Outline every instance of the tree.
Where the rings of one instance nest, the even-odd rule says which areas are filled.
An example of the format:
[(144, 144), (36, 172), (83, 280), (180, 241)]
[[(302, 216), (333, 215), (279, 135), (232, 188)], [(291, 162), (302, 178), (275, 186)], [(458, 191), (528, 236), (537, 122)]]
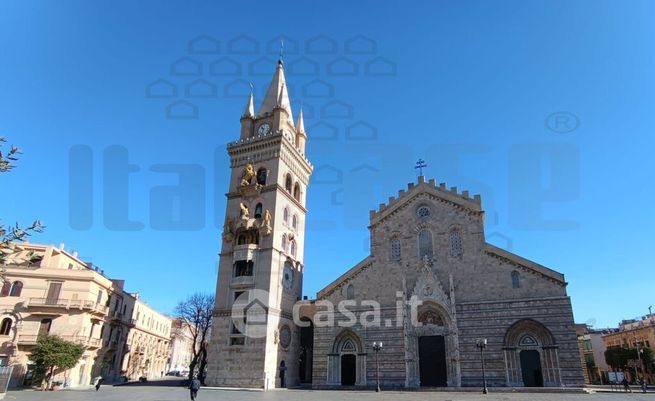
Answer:
[(37, 372), (39, 372), (45, 380), (48, 385), (56, 372), (73, 368), (78, 362), (82, 355), (85, 349), (83, 345), (65, 340), (58, 336), (54, 335), (46, 335), (38, 338), (37, 343), (30, 358), (35, 363)]
[[(5, 266), (7, 256), (15, 252), (14, 241), (22, 241), (35, 232), (42, 232), (45, 227), (39, 220), (35, 220), (30, 226), (22, 228), (17, 224), (13, 226), (6, 226), (0, 221), (0, 265)], [(0, 168), (0, 173), (6, 173), (13, 169), (18, 158), (17, 156), (21, 153), (19, 149), (13, 146), (9, 150), (5, 155), (2, 151), (1, 147), (6, 141), (5, 137), (0, 137)], [(4, 266), (0, 271), (0, 279), (4, 279)]]
[(188, 330), (192, 338), (192, 358), (189, 367), (189, 380), (193, 379), (192, 378), (197, 369), (198, 378), (204, 386), (205, 384), (205, 371), (207, 363), (207, 343), (209, 336), (213, 319), (213, 311), (215, 298), (212, 294), (195, 293), (184, 300), (179, 302), (175, 309), (176, 317), (182, 322), (182, 326)]
[(630, 354), (631, 349), (620, 347), (611, 347), (604, 352), (606, 363), (616, 370), (621, 371), (628, 365), (628, 361), (635, 357), (636, 359), (636, 350), (632, 350), (634, 354)]
[(607, 349), (605, 352), (605, 362), (616, 370), (622, 371), (627, 369), (630, 361), (634, 364), (639, 364), (639, 360), (640, 358), (643, 365), (638, 367), (647, 366), (653, 362), (654, 356), (653, 351), (648, 348), (640, 348), (641, 352), (640, 357), (637, 356), (637, 348), (612, 347)]

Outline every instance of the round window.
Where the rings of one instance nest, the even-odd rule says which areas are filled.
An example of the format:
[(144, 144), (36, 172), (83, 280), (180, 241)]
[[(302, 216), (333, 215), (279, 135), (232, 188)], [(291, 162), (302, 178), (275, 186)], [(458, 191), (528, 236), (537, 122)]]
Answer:
[(280, 344), (283, 348), (287, 348), (290, 346), (291, 340), (291, 332), (290, 328), (286, 325), (283, 325), (280, 329), (279, 334)]
[(426, 218), (430, 216), (430, 209), (426, 206), (422, 206), (418, 208), (416, 213), (419, 218)]

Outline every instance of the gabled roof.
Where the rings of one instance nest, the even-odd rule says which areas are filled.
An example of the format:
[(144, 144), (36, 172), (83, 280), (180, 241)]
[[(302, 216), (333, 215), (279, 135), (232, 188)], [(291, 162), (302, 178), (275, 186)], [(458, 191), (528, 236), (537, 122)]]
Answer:
[(370, 225), (373, 226), (380, 222), (407, 203), (409, 201), (420, 194), (427, 194), (436, 200), (454, 205), (455, 206), (474, 213), (483, 213), (481, 206), (481, 199), (480, 195), (474, 195), (473, 199), (469, 195), (469, 191), (458, 192), (457, 187), (447, 188), (445, 183), (440, 183), (437, 187), (434, 178), (426, 182), (424, 176), (419, 176), (417, 184), (413, 183), (409, 183), (406, 190), (399, 190), (397, 198), (389, 197), (388, 202), (379, 204), (378, 210), (370, 210)]
[(527, 259), (488, 243), (485, 243), (485, 252), (490, 255), (504, 261), (515, 265), (524, 269), (538, 274), (555, 281), (563, 285), (567, 285), (563, 274)]
[(357, 276), (364, 270), (372, 265), (372, 256), (368, 256), (356, 265), (344, 273), (317, 293), (317, 299), (320, 299), (330, 295), (337, 289), (341, 287), (347, 279), (351, 279)]

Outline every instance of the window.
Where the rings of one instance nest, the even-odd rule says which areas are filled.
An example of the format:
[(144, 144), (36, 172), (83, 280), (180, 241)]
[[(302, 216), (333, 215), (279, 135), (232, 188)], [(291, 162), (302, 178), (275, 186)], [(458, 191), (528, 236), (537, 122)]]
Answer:
[(401, 259), (401, 243), (399, 239), (392, 239), (390, 243), (391, 260), (394, 261), (400, 261)]
[(283, 219), (284, 223), (288, 225), (289, 221), (288, 222), (289, 216), (289, 212), (288, 208), (285, 207), (283, 213)]
[(297, 231), (298, 224), (298, 220), (297, 215), (294, 215), (292, 218), (292, 229), (295, 231)]
[(262, 216), (262, 210), (263, 208), (262, 203), (257, 203), (257, 204), (255, 208), (254, 217), (257, 218), (261, 218)]
[(287, 173), (285, 180), (285, 188), (290, 195), (292, 191), (292, 180), (291, 175)]
[(286, 234), (283, 234), (282, 238), (282, 242), (281, 246), (283, 251), (285, 252), (287, 251), (288, 243)]
[(294, 258), (296, 255), (296, 244), (295, 240), (291, 240), (293, 241), (290, 241), (290, 248), (289, 252)]
[(433, 255), (432, 240), (432, 235), (430, 231), (425, 229), (420, 231), (418, 236), (419, 258), (423, 259), (427, 257), (428, 259), (432, 259)]
[(511, 274), (512, 287), (515, 288), (520, 288), (520, 277), (518, 272), (517, 271), (513, 271)]
[(266, 185), (267, 171), (266, 169), (262, 167), (263, 168), (258, 169), (257, 172), (256, 176), (257, 184), (262, 185)]
[(296, 200), (300, 201), (300, 185), (297, 183), (294, 185), (293, 196)]
[(11, 282), (7, 281), (6, 280), (3, 284), (2, 289), (0, 293), (0, 296), (2, 296), (4, 297), (9, 295), (12, 285)]
[(354, 286), (351, 284), (347, 286), (346, 293), (346, 298), (349, 300), (353, 300), (354, 298)]
[(242, 234), (237, 237), (237, 245), (242, 245), (246, 244), (246, 238), (245, 234)]
[(417, 209), (416, 213), (418, 217), (423, 219), (429, 217), (430, 215), (430, 209), (426, 206), (421, 206)]
[(241, 260), (243, 261), (238, 261), (235, 263), (234, 276), (234, 277), (249, 276), (253, 276), (253, 265), (254, 267), (253, 261), (248, 260), (250, 261)]
[(0, 326), (0, 335), (9, 335), (12, 325), (12, 320), (9, 318), (4, 318)]
[(450, 253), (452, 257), (458, 257), (463, 254), (463, 250), (461, 237), (460, 233), (456, 228), (450, 232)]

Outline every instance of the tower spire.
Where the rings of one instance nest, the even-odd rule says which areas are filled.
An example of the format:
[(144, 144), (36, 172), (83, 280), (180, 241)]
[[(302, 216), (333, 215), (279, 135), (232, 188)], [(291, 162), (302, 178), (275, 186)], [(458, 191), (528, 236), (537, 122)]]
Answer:
[(301, 133), (305, 134), (304, 119), (302, 105), (301, 105), (297, 121), (296, 126), (296, 130), (299, 134)]
[(256, 115), (260, 117), (267, 113), (272, 113), (273, 109), (278, 108), (284, 109), (288, 114), (289, 119), (293, 125), (293, 119), (290, 102), (286, 86), (286, 80), (282, 60), (281, 58), (278, 62), (277, 68), (262, 103)]
[(252, 83), (250, 83), (250, 87), (251, 89), (248, 102), (244, 110), (244, 112), (243, 117), (247, 117), (254, 118), (254, 92)]

